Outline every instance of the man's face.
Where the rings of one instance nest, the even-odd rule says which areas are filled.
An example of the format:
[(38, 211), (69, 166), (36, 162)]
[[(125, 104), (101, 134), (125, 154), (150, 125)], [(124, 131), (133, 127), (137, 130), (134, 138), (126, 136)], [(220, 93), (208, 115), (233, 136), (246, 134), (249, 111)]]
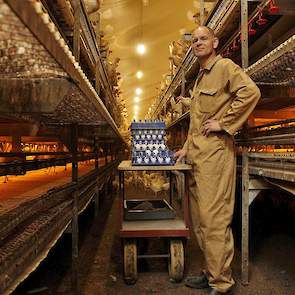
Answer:
[(200, 27), (193, 32), (192, 38), (192, 49), (195, 55), (199, 58), (205, 58), (210, 56), (217, 47), (218, 45), (218, 39), (211, 34), (209, 30), (203, 27)]

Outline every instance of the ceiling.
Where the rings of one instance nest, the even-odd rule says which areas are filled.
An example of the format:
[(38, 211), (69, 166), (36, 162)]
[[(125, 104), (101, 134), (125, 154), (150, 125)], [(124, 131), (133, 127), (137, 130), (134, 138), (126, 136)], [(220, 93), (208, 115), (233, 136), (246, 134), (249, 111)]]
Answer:
[[(138, 104), (138, 114), (137, 119), (144, 119), (149, 107), (159, 92), (160, 84), (165, 74), (169, 72), (169, 45), (172, 41), (181, 39), (182, 34), (186, 32), (190, 32), (196, 25), (193, 15), (199, 12), (199, 1), (185, 0), (103, 0), (101, 4), (100, 12), (101, 28), (105, 33), (105, 38), (109, 41), (109, 45), (112, 52), (111, 59), (119, 56), (120, 62), (117, 71), (121, 73), (120, 88), (122, 92), (122, 97), (125, 99), (128, 112), (128, 120), (134, 119), (134, 105)], [(136, 45), (139, 43), (144, 43), (146, 47), (146, 53), (140, 56), (136, 51)], [(140, 100), (137, 104), (134, 101), (136, 87), (142, 88), (142, 94), (138, 96)], [(210, 10), (214, 4), (214, 0), (205, 1), (205, 10)], [(141, 79), (136, 78), (136, 73), (140, 69), (144, 74)]]

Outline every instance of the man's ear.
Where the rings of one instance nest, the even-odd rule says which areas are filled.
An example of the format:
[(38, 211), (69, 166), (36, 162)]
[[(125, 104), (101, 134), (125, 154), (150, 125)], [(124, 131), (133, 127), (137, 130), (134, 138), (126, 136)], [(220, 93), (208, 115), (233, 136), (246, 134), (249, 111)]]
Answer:
[(216, 49), (217, 49), (217, 48), (219, 44), (219, 39), (216, 37), (214, 37), (213, 44), (213, 48)]

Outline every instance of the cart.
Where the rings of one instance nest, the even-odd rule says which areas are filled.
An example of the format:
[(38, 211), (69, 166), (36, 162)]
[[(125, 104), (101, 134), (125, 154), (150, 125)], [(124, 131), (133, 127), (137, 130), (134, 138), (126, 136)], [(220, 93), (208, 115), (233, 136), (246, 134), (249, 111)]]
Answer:
[[(137, 269), (137, 259), (142, 258), (168, 258), (168, 268), (169, 276), (172, 281), (178, 282), (182, 280), (184, 269), (184, 242), (189, 236), (189, 210), (188, 187), (188, 179), (187, 174), (192, 166), (185, 164), (177, 164), (173, 166), (132, 166), (131, 161), (122, 161), (118, 167), (119, 173), (120, 205), (120, 235), (123, 247), (124, 279), (127, 284), (134, 284), (137, 280), (138, 276)], [(125, 189), (124, 186), (124, 171), (165, 171), (169, 172), (170, 180), (169, 205), (172, 207), (172, 192), (171, 187), (172, 171), (180, 171), (184, 173), (185, 179), (185, 192), (182, 201), (182, 206), (183, 218), (177, 217), (174, 219), (148, 220), (125, 220), (124, 215)], [(165, 237), (169, 240), (168, 253), (160, 255), (138, 255), (137, 246), (138, 239), (143, 238), (157, 238)]]

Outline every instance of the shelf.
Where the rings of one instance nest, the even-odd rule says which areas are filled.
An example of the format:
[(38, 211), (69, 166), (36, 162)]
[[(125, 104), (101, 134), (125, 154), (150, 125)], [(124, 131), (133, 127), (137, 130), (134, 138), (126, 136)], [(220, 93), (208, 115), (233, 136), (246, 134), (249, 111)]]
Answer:
[(295, 47), (295, 35), (294, 35), (284, 42), (272, 51), (263, 57), (255, 63), (246, 69), (245, 72), (259, 85), (270, 85), (291, 86), (295, 87), (295, 71), (294, 67), (295, 53), (294, 49)]
[[(25, 1), (21, 3), (15, 0), (6, 0), (9, 6), (18, 17), (24, 30), (28, 29), (33, 33), (32, 35), (42, 48), (46, 54), (50, 53), (60, 70), (65, 77), (59, 78), (58, 82), (48, 79), (50, 84), (51, 89), (57, 89), (53, 83), (63, 83), (64, 88), (72, 88), (72, 92), (68, 91), (64, 98), (56, 96), (49, 101), (43, 101), (37, 102), (44, 108), (39, 110), (33, 108), (31, 113), (34, 120), (40, 120), (44, 123), (53, 124), (69, 124), (76, 123), (81, 124), (86, 123), (90, 126), (103, 125), (108, 125), (114, 132), (115, 136), (123, 142), (125, 142), (119, 131), (118, 126), (102, 101), (78, 62), (75, 59), (71, 50), (60, 33), (58, 28), (51, 19), (49, 14), (45, 10), (40, 2)], [(92, 54), (97, 50), (89, 24), (86, 24), (87, 20), (85, 15), (82, 19), (84, 37), (93, 45), (90, 45)], [(16, 84), (13, 80), (11, 86), (16, 88), (15, 84), (21, 87), (21, 83)], [(27, 107), (25, 116), (29, 116), (28, 105)], [(13, 15), (12, 11), (8, 10), (10, 14)], [(41, 79), (47, 77), (39, 77)]]
[(191, 170), (191, 166), (190, 165), (178, 163), (173, 166), (132, 166), (130, 160), (126, 161), (122, 161), (118, 167), (118, 170), (121, 171), (186, 171)]
[(125, 231), (138, 231), (159, 230), (185, 230), (187, 229), (183, 220), (179, 219), (170, 219), (168, 220), (141, 220), (127, 221), (123, 221), (122, 226), (122, 230)]

